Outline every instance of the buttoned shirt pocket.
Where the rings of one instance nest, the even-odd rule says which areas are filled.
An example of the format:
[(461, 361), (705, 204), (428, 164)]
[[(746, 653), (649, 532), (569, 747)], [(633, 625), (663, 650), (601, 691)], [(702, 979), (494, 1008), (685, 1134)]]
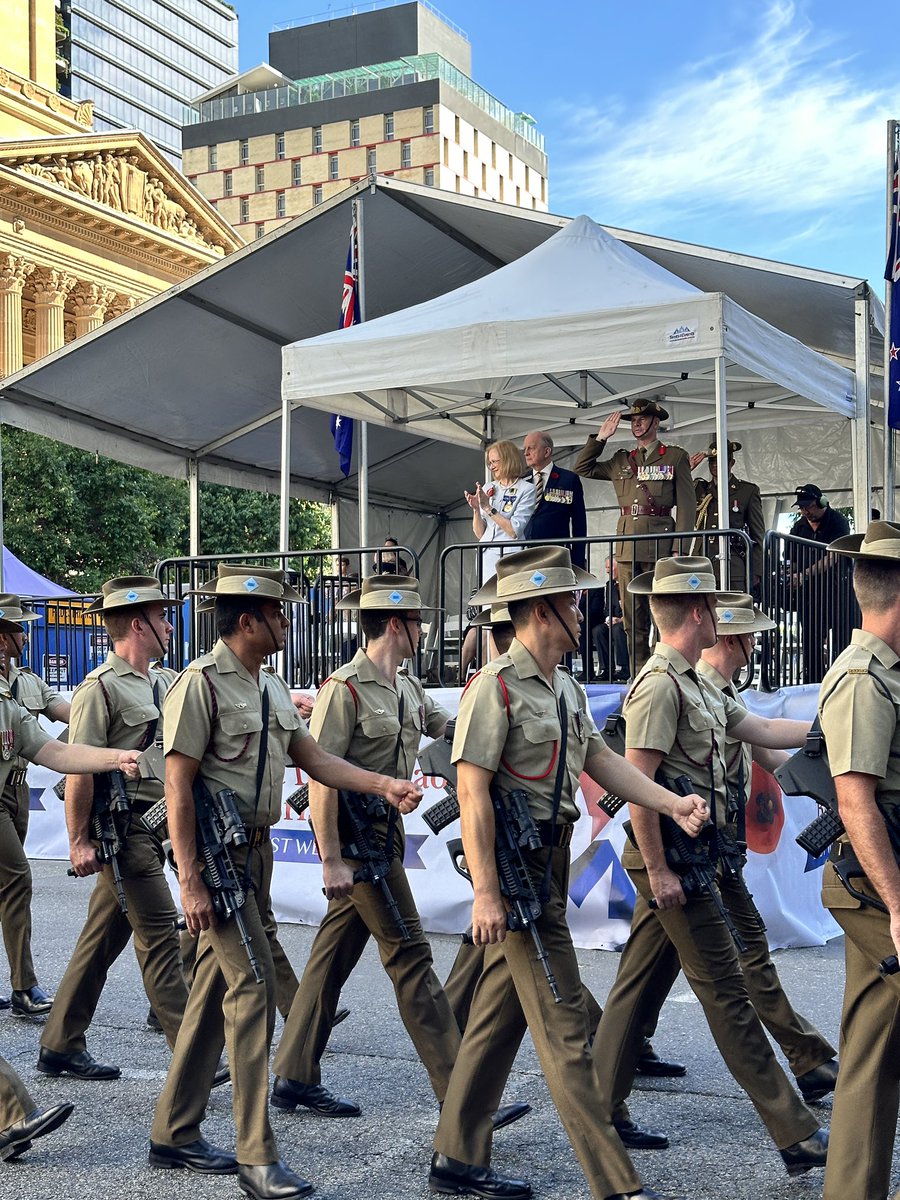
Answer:
[(283, 730), (293, 730), (299, 728), (300, 722), (300, 716), (298, 711), (295, 706), (276, 709), (274, 714), (278, 724)]
[(131, 728), (146, 725), (160, 716), (159, 708), (151, 701), (144, 703), (135, 704), (120, 708), (118, 714), (123, 723)]
[(503, 762), (509, 772), (522, 779), (544, 779), (556, 764), (557, 744), (560, 732), (558, 719), (554, 716), (527, 718), (511, 727)]
[(373, 739), (389, 736), (396, 737), (400, 730), (399, 720), (396, 715), (388, 713), (360, 715), (359, 724), (363, 737)]
[(724, 721), (718, 722), (712, 712), (707, 711), (706, 709), (692, 708), (687, 715), (689, 724), (692, 730), (698, 732), (711, 730), (718, 724), (724, 725)]
[(228, 737), (242, 737), (248, 734), (260, 732), (262, 728), (262, 716), (260, 711), (247, 709), (238, 711), (219, 713), (218, 724), (223, 734)]

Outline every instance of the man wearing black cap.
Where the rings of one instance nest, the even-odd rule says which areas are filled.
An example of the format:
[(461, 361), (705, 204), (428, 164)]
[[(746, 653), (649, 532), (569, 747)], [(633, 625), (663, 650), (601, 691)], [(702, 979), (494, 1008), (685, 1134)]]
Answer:
[[(694, 485), (697, 504), (696, 529), (708, 530), (727, 527), (747, 532), (751, 541), (750, 572), (747, 578), (747, 547), (741, 538), (731, 538), (728, 586), (737, 589), (747, 588), (757, 594), (762, 573), (763, 547), (765, 528), (760, 490), (758, 486), (748, 481), (738, 479), (734, 474), (735, 453), (741, 449), (741, 443), (728, 440), (728, 463), (729, 485), (727, 523), (719, 513), (717, 489), (717, 440), (713, 439), (706, 452), (702, 451), (691, 456), (690, 463), (693, 470), (706, 458), (709, 464), (710, 480), (697, 480)], [(721, 548), (713, 543), (714, 539), (698, 539), (694, 545), (693, 553), (710, 556), (714, 561)]]
[[(688, 531), (694, 528), (696, 505), (689, 457), (684, 449), (659, 442), (657, 437), (660, 421), (668, 419), (669, 413), (652, 398), (635, 399), (628, 411), (614, 413), (603, 422), (596, 437), (590, 437), (575, 463), (575, 471), (579, 476), (612, 481), (620, 509), (616, 532), (621, 535), (657, 534)], [(617, 543), (615, 552), (618, 563), (620, 594), (625, 598), (629, 582), (637, 574), (651, 570), (657, 558), (672, 553), (670, 540), (648, 540), (636, 543), (625, 541)], [(649, 656), (650, 610), (645, 597), (629, 595), (623, 609), (632, 675), (636, 676)], [(615, 432), (624, 414), (630, 420), (632, 433), (638, 444), (633, 450), (619, 449), (610, 457), (601, 461), (600, 456), (608, 440)]]
[[(842, 637), (839, 632), (842, 625), (850, 625), (850, 620), (839, 620), (837, 588), (838, 574), (834, 567), (836, 560), (825, 554), (802, 553), (799, 562), (792, 564), (791, 584), (796, 589), (798, 618), (802, 641), (803, 683), (820, 683), (829, 664), (846, 646), (850, 634)], [(827, 498), (816, 484), (808, 483), (797, 488), (794, 506), (800, 510), (800, 516), (790, 530), (790, 536), (825, 544), (850, 534), (850, 526), (846, 517), (832, 509)]]

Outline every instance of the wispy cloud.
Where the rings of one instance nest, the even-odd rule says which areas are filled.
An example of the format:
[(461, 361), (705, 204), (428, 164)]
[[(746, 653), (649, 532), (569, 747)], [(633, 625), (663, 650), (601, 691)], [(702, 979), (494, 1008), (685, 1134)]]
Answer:
[(664, 230), (676, 213), (681, 221), (740, 213), (751, 221), (767, 215), (804, 214), (803, 228), (791, 240), (812, 236), (818, 227), (817, 215), (871, 196), (884, 179), (885, 125), (894, 94), (860, 77), (863, 68), (842, 56), (835, 40), (813, 26), (799, 6), (789, 0), (774, 0), (763, 12), (755, 31), (730, 53), (689, 65), (643, 105), (627, 107), (614, 97), (601, 108), (596, 102), (560, 104), (566, 134), (551, 154), (551, 180), (553, 208), (566, 211), (587, 210), (609, 224)]

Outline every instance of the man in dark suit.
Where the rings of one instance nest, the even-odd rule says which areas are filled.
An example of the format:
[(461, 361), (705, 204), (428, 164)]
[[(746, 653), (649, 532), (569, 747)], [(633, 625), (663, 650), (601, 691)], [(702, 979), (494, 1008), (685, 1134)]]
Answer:
[[(572, 471), (556, 466), (553, 462), (553, 441), (546, 432), (534, 431), (526, 435), (523, 445), (525, 460), (532, 473), (537, 493), (536, 506), (524, 533), (524, 539), (557, 539), (562, 545), (568, 537), (586, 537), (587, 530), (585, 504), (581, 479)], [(570, 547), (571, 558), (574, 565), (585, 568), (585, 544), (575, 544)]]

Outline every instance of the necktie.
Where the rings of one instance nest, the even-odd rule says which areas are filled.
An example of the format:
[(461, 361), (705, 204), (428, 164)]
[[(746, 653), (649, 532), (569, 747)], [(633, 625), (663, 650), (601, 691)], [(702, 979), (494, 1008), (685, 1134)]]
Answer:
[(543, 497), (544, 485), (543, 473), (539, 471), (535, 471), (534, 476), (534, 483), (536, 491), (536, 505), (541, 503)]

